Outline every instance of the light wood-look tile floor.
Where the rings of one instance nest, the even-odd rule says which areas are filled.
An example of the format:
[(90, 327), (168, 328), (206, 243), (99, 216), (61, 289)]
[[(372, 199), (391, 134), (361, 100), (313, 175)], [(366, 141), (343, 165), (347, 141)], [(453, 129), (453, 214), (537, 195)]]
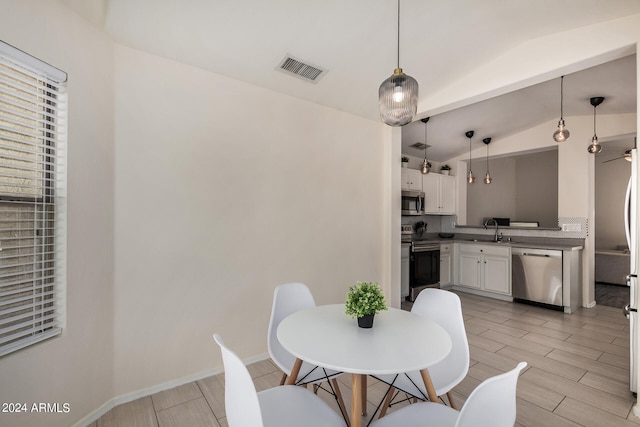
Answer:
[[(620, 309), (602, 306), (591, 309), (581, 309), (572, 314), (526, 305), (506, 302), (460, 293), (471, 354), (471, 365), (467, 377), (453, 391), (460, 405), (475, 387), (484, 379), (511, 369), (520, 361), (528, 361), (528, 366), (519, 379), (517, 393), (517, 426), (565, 427), (574, 426), (602, 427), (609, 426), (640, 426), (640, 421), (630, 413), (635, 399), (629, 391), (629, 326)], [(217, 375), (115, 407), (89, 427), (182, 427), (227, 426), (224, 408), (224, 375)], [(281, 374), (272, 362), (268, 360), (248, 366), (258, 390), (278, 386)], [(386, 390), (384, 385), (370, 378), (368, 382), (368, 405), (370, 415)], [(347, 408), (350, 407), (350, 377), (342, 374), (340, 384)], [(330, 395), (321, 391), (318, 394), (337, 410), (337, 406)]]

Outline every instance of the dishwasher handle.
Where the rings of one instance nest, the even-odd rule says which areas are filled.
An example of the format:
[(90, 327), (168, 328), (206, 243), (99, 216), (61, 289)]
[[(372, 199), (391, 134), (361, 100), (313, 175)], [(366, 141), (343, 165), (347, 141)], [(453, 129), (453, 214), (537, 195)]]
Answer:
[(562, 252), (557, 250), (530, 249), (526, 248), (512, 248), (512, 255), (517, 256), (522, 256), (544, 258), (557, 258), (562, 259)]

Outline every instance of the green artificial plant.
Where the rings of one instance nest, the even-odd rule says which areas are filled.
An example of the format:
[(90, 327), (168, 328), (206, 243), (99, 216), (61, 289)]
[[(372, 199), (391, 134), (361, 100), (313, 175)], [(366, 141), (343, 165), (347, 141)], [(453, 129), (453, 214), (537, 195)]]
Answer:
[(354, 318), (363, 317), (364, 315), (373, 314), (387, 309), (386, 301), (381, 289), (377, 283), (373, 282), (363, 282), (359, 281), (354, 285), (350, 286), (347, 295), (347, 299), (345, 305), (345, 313)]

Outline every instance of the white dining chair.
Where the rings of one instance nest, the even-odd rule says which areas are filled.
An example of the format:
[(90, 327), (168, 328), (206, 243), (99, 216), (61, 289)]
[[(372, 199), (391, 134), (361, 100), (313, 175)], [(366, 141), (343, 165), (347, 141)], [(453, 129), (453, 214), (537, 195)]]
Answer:
[(526, 366), (527, 362), (520, 362), (515, 368), (508, 372), (490, 378), (481, 383), (468, 397), (460, 412), (442, 404), (431, 402), (419, 402), (399, 409), (372, 423), (370, 427), (422, 427), (426, 426), (451, 427), (513, 427), (516, 419), (516, 390), (519, 374)]
[[(428, 368), (437, 396), (447, 395), (451, 408), (457, 409), (451, 390), (462, 381), (469, 371), (469, 347), (463, 318), (460, 298), (454, 293), (442, 289), (427, 288), (420, 292), (412, 307), (411, 312), (431, 320), (443, 327), (450, 336), (452, 343), (452, 347), (448, 356), (440, 362)], [(427, 391), (419, 371), (406, 373), (392, 375), (376, 376), (376, 378), (390, 386), (384, 399), (380, 406), (382, 406), (380, 417), (384, 416), (398, 389), (412, 398), (427, 400)], [(428, 337), (408, 337), (408, 339), (428, 339)]]
[[(277, 337), (277, 328), (281, 321), (291, 314), (304, 309), (315, 307), (315, 301), (308, 287), (302, 283), (295, 282), (277, 286), (274, 291), (273, 303), (268, 331), (268, 349), (270, 357), (283, 374), (280, 385), (283, 385), (290, 374), (296, 358), (283, 347)], [(299, 385), (313, 384), (317, 386), (326, 381), (329, 388), (321, 388), (334, 396), (345, 418), (349, 419), (346, 410), (336, 378), (341, 372), (327, 369), (303, 362), (295, 382)]]
[(227, 424), (231, 427), (297, 427), (301, 426), (314, 427), (344, 427), (345, 423), (342, 417), (311, 391), (299, 386), (280, 386), (258, 392), (246, 367), (239, 357), (225, 346), (224, 341), (217, 333), (212, 336), (221, 349), (225, 373), (225, 405)]

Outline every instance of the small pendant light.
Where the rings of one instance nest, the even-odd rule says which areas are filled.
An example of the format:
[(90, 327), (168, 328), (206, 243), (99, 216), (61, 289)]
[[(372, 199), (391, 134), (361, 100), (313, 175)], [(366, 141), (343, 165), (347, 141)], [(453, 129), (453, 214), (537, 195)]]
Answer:
[(491, 184), (492, 180), (492, 179), (489, 172), (489, 145), (491, 142), (491, 138), (485, 138), (484, 137), (483, 142), (486, 146), (487, 150), (486, 155), (486, 161), (487, 167), (485, 176), (484, 181), (485, 184)]
[(604, 101), (605, 97), (593, 97), (589, 99), (591, 104), (594, 108), (594, 134), (592, 138), (592, 143), (588, 147), (588, 152), (592, 154), (596, 154), (601, 152), (602, 148), (598, 142), (598, 138), (596, 134), (596, 107)]
[(560, 107), (561, 111), (561, 115), (560, 119), (558, 123), (558, 129), (554, 132), (553, 137), (554, 140), (559, 143), (566, 141), (569, 138), (570, 134), (569, 130), (565, 128), (565, 123), (563, 117), (563, 80), (564, 76), (561, 76), (561, 103)]
[(469, 168), (467, 176), (467, 181), (470, 185), (471, 184), (475, 182), (475, 178), (473, 175), (471, 167), (471, 140), (474, 135), (474, 131), (472, 129), (471, 131), (467, 131), (465, 134), (466, 137), (469, 138)]
[(420, 120), (424, 123), (425, 132), (424, 145), (425, 143), (424, 154), (424, 158), (421, 170), (422, 175), (423, 174), (428, 174), (430, 169), (429, 163), (427, 157), (427, 147), (428, 149), (427, 140), (427, 122), (429, 121), (429, 117), (427, 117)]
[(397, 47), (397, 65), (391, 77), (387, 78), (379, 87), (379, 104), (380, 116), (383, 122), (390, 126), (402, 126), (412, 121), (415, 116), (417, 110), (418, 94), (418, 83), (414, 78), (408, 75), (404, 74), (399, 62), (400, 40), (400, 0), (398, 0), (398, 24)]

